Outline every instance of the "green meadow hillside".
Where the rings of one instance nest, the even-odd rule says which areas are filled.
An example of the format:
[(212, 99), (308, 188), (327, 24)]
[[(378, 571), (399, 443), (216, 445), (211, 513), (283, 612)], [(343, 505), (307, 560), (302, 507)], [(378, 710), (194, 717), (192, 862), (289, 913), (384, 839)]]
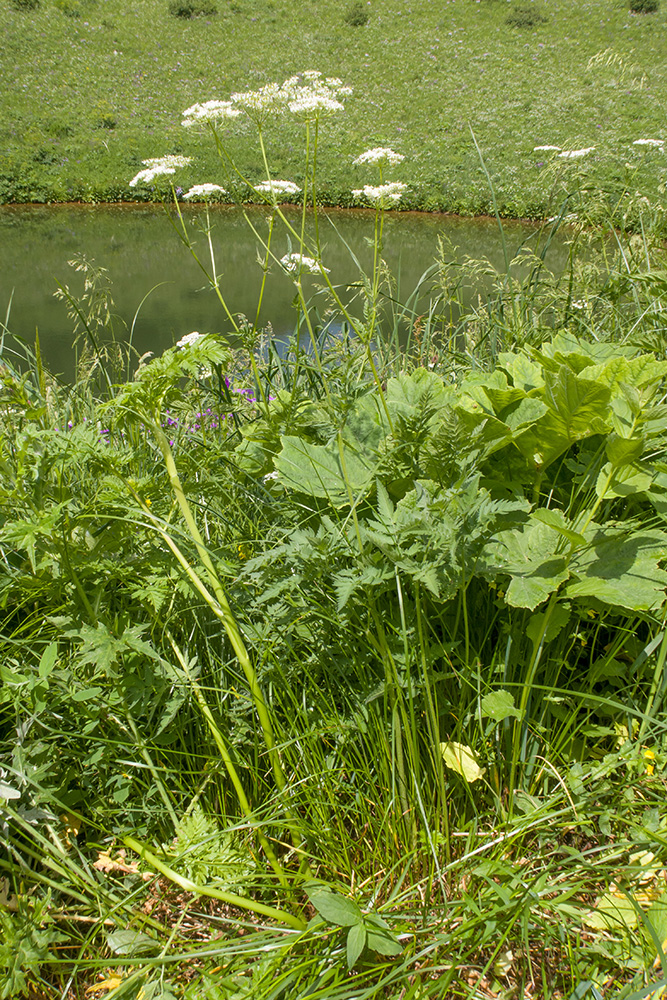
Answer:
[[(613, 198), (627, 185), (655, 196), (664, 175), (663, 153), (655, 147), (631, 145), (638, 139), (663, 139), (667, 96), (667, 7), (650, 14), (631, 14), (626, 2), (558, 0), (431, 0), (316, 3), (312, 0), (212, 0), (197, 17), (180, 16), (198, 8), (187, 0), (169, 5), (168, 0), (40, 0), (4, 0), (0, 71), (3, 100), (0, 115), (0, 202), (130, 200), (156, 196), (127, 186), (145, 158), (180, 152), (196, 159), (178, 184), (222, 181), (222, 167), (208, 141), (181, 128), (181, 112), (190, 105), (262, 85), (310, 68), (338, 76), (353, 89), (344, 114), (328, 124), (319, 164), (322, 201), (346, 204), (360, 177), (350, 161), (368, 146), (389, 145), (406, 156), (399, 177), (411, 185), (402, 206), (476, 213), (490, 210), (489, 186), (470, 130), (476, 137), (504, 215), (531, 216), (547, 213), (554, 173), (544, 173), (549, 153), (534, 152), (534, 146), (595, 147), (584, 163), (560, 162), (561, 171), (582, 171), (587, 181)], [(302, 181), (302, 137), (295, 123), (280, 122), (266, 128), (271, 165), (279, 175)], [(264, 175), (257, 144), (232, 122), (225, 137), (231, 151), (251, 181)]]

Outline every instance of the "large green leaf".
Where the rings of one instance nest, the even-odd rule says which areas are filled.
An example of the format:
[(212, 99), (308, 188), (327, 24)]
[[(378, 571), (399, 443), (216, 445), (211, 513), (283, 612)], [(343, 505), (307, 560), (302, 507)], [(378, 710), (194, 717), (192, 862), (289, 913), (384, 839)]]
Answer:
[(520, 527), (499, 532), (494, 539), (484, 547), (479, 567), (481, 572), (495, 581), (507, 573), (512, 579), (507, 589), (506, 598), (508, 604), (533, 610), (541, 603), (569, 577), (565, 552), (558, 552), (566, 547), (559, 531), (533, 518)]
[(372, 453), (343, 440), (335, 439), (326, 445), (314, 445), (296, 436), (283, 436), (282, 441), (282, 450), (275, 460), (276, 467), (284, 484), (292, 489), (316, 497), (326, 498), (335, 506), (345, 506), (367, 490), (373, 481), (376, 469), (376, 462)]
[(633, 611), (658, 609), (664, 604), (667, 573), (659, 566), (667, 557), (667, 534), (660, 531), (624, 531), (620, 529), (596, 525), (593, 531), (590, 545), (574, 554), (570, 569), (574, 580), (567, 585), (566, 592), (567, 597), (594, 597), (610, 605)]

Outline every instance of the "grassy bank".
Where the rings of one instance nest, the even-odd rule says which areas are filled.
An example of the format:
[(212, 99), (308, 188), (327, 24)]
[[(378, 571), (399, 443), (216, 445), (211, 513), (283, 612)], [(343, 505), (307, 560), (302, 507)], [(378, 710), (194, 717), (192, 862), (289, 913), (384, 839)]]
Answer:
[[(520, 4), (494, 0), (365, 4), (368, 22), (361, 25), (347, 24), (348, 0), (327, 4), (219, 0), (217, 13), (185, 20), (170, 13), (166, 1), (140, 0), (129, 9), (115, 0), (43, 0), (35, 9), (18, 9), (4, 2), (0, 73), (4, 98), (0, 116), (0, 201), (124, 200), (152, 195), (127, 188), (144, 158), (173, 152), (193, 156), (192, 180), (221, 181), (219, 162), (206, 144), (180, 126), (180, 113), (195, 102), (219, 98), (312, 68), (340, 77), (355, 89), (342, 118), (328, 125), (333, 142), (320, 156), (320, 198), (332, 204), (347, 204), (361, 177), (350, 161), (369, 145), (390, 145), (407, 157), (398, 176), (410, 185), (403, 206), (481, 214), (491, 209), (489, 189), (469, 128), (474, 129), (504, 214), (523, 217), (550, 214), (551, 175), (545, 180), (543, 163), (549, 154), (533, 152), (536, 145), (556, 145), (566, 149), (596, 147), (584, 163), (560, 163), (563, 172), (583, 171), (586, 181), (613, 201), (626, 186), (656, 197), (664, 176), (662, 152), (631, 145), (636, 138), (664, 138), (664, 109), (667, 93), (667, 9), (645, 16), (630, 15), (624, 2), (540, 0), (522, 6), (545, 19), (530, 26)], [(290, 124), (279, 123), (266, 131), (272, 162), (280, 175), (303, 183), (301, 137)], [(227, 141), (234, 156), (252, 182), (263, 178), (260, 153), (231, 124)]]

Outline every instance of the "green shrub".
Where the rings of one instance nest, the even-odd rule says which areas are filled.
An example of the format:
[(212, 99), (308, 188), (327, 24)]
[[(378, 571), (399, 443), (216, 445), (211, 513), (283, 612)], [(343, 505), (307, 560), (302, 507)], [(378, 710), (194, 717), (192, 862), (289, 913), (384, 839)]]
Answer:
[(84, 4), (79, 0), (55, 0), (55, 7), (59, 10), (66, 16), (74, 19), (78, 19), (82, 16), (84, 9)]
[(347, 25), (358, 27), (366, 25), (369, 21), (370, 15), (366, 5), (360, 0), (353, 0), (346, 10), (343, 16), (343, 20)]
[(505, 22), (511, 27), (524, 28), (534, 27), (538, 25), (546, 23), (548, 19), (540, 10), (532, 6), (524, 5), (513, 7)]
[(168, 7), (169, 13), (176, 17), (184, 19), (190, 19), (199, 16), (210, 16), (217, 13), (217, 6), (209, 0), (170, 0)]
[(658, 12), (659, 6), (659, 0), (630, 0), (629, 8), (632, 13), (637, 14), (645, 14)]
[(40, 0), (10, 0), (10, 4), (14, 9), (19, 10), (31, 10), (36, 8), (39, 6)]

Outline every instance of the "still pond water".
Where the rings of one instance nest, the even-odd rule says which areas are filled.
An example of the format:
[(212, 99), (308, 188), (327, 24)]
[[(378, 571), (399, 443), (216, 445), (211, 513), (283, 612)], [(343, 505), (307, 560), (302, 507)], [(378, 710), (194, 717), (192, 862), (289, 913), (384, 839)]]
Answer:
[[(229, 328), (218, 300), (160, 206), (75, 206), (9, 206), (0, 208), (0, 317), (3, 321), (11, 304), (7, 328), (31, 345), (38, 329), (43, 353), (51, 369), (69, 376), (73, 373), (72, 326), (64, 303), (53, 297), (58, 284), (68, 284), (76, 295), (82, 290), (82, 278), (66, 262), (81, 252), (109, 271), (116, 314), (130, 327), (142, 300), (135, 325), (134, 344), (138, 351), (160, 353), (189, 331), (224, 332)], [(390, 214), (385, 221), (384, 258), (399, 281), (398, 298), (404, 301), (416, 286), (422, 274), (435, 260), (440, 235), (458, 247), (458, 256), (486, 257), (502, 269), (503, 255), (501, 236), (495, 221), (412, 213)], [(217, 205), (211, 214), (217, 268), (230, 310), (254, 318), (263, 271), (257, 261), (258, 245), (239, 209)], [(334, 284), (355, 283), (359, 276), (350, 251), (370, 270), (373, 255), (367, 241), (373, 234), (372, 212), (331, 210), (320, 217), (322, 257)], [(269, 275), (260, 322), (270, 322), (276, 335), (287, 336), (295, 327), (294, 286), (275, 264)], [(207, 240), (201, 231), (206, 214), (192, 205), (184, 211), (188, 231), (207, 264)], [(510, 258), (538, 227), (507, 222), (505, 232)], [(267, 231), (265, 210), (253, 207), (248, 214), (263, 237)], [(550, 251), (549, 264), (557, 272), (563, 265), (566, 251), (562, 244)], [(279, 257), (289, 250), (286, 233), (275, 229), (273, 246)], [(316, 279), (309, 279), (314, 291)]]

